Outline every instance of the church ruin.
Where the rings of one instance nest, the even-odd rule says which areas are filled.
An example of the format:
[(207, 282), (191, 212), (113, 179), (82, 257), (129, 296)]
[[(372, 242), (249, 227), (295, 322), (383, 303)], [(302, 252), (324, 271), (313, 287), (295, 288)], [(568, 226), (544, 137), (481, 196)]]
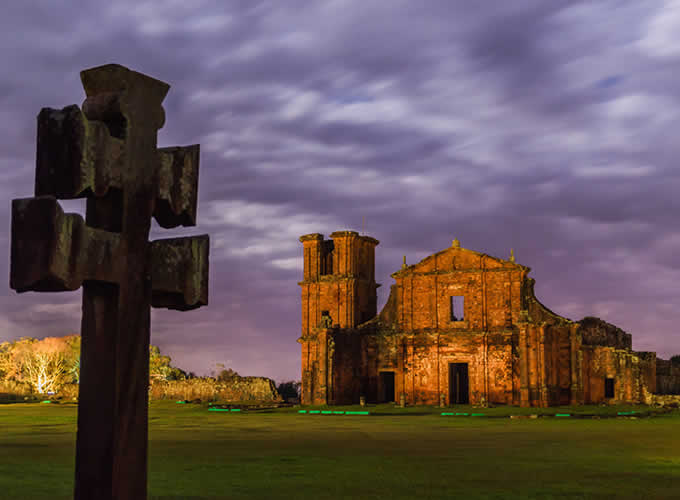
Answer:
[(531, 268), (516, 263), (512, 252), (508, 259), (501, 259), (461, 247), (458, 241), (414, 265), (405, 265), (391, 275), (396, 281), (381, 312), (377, 315), (377, 284), (375, 280), (375, 248), (380, 241), (353, 231), (337, 231), (327, 240), (318, 232), (300, 237), (304, 250), (304, 273), (302, 287), (302, 335), (298, 340), (302, 347), (302, 404), (357, 404), (362, 396), (370, 403), (398, 401), (402, 395), (408, 405), (499, 404), (546, 407), (552, 405), (645, 402), (657, 388), (657, 368), (668, 372), (667, 361), (657, 360), (655, 352), (633, 352), (631, 335), (597, 318), (585, 318), (578, 323), (557, 315), (538, 301), (534, 294), (534, 279), (528, 277)]

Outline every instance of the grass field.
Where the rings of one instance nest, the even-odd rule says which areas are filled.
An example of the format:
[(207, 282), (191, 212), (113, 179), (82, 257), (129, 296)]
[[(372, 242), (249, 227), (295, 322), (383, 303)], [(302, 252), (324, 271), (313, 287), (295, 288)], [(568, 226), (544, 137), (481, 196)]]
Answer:
[[(149, 499), (452, 499), (558, 498), (563, 499), (680, 499), (680, 410), (651, 418), (614, 418), (586, 419), (551, 417), (532, 419), (509, 419), (508, 414), (546, 413), (615, 414), (619, 411), (646, 410), (642, 407), (533, 409), (504, 408), (478, 409), (395, 408), (387, 405), (367, 408), (371, 416), (299, 414), (297, 407), (263, 412), (211, 412), (204, 406), (155, 401), (150, 408)], [(75, 449), (76, 406), (72, 404), (0, 404), (0, 499), (72, 499)], [(441, 411), (483, 412), (499, 418), (440, 416)]]

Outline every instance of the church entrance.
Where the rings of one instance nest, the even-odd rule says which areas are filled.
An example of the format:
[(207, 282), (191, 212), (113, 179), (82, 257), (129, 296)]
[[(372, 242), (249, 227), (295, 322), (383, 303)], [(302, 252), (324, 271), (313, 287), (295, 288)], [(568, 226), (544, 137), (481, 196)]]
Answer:
[(394, 372), (380, 372), (380, 402), (395, 402), (395, 376)]
[(468, 363), (449, 363), (449, 398), (450, 404), (469, 404), (469, 390), (468, 367)]

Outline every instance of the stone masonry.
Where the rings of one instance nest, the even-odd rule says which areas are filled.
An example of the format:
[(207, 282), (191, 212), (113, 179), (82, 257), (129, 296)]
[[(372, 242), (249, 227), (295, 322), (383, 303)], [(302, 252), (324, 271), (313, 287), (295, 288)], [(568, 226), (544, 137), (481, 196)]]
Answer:
[[(407, 404), (508, 404), (524, 406), (548, 406), (566, 404), (645, 402), (645, 394), (656, 393), (657, 360), (655, 353), (633, 352), (630, 334), (595, 317), (575, 322), (553, 313), (534, 296), (534, 280), (528, 277), (531, 268), (516, 263), (513, 254), (505, 260), (460, 247), (459, 241), (413, 265), (406, 265), (391, 275), (395, 280), (383, 310), (377, 315), (377, 297), (374, 270), (376, 239), (350, 231), (338, 231), (327, 241), (318, 233), (302, 236), (304, 268), (302, 287), (302, 335), (298, 340), (302, 347), (302, 404), (357, 404), (362, 396), (369, 402), (399, 401), (402, 396)], [(675, 388), (675, 382), (664, 378), (664, 386)], [(661, 367), (671, 375), (667, 366), (661, 359)]]

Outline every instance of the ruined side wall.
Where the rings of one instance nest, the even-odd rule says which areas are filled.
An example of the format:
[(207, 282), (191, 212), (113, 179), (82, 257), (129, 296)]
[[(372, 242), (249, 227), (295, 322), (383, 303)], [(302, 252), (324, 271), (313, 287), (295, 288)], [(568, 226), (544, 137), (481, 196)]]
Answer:
[(586, 317), (579, 321), (583, 345), (607, 346), (619, 349), (632, 349), (632, 336), (614, 325), (595, 317)]
[[(597, 404), (605, 402), (618, 403), (644, 403), (644, 391), (653, 392), (654, 387), (650, 387), (656, 377), (656, 361), (653, 357), (645, 355), (639, 355), (630, 351), (601, 346), (583, 345), (581, 351), (583, 360), (582, 365), (583, 395), (582, 404)], [(605, 378), (614, 378), (614, 398), (605, 398)]]
[(673, 364), (670, 360), (656, 359), (656, 394), (663, 395), (680, 395), (680, 364)]
[(534, 293), (535, 280), (532, 278), (526, 278), (522, 284), (523, 298), (523, 302), (525, 305), (531, 321), (538, 324), (545, 322), (550, 324), (561, 323), (572, 323), (569, 319), (565, 318), (554, 312), (547, 307), (538, 300)]
[(274, 381), (264, 377), (235, 377), (228, 381), (218, 381), (202, 379), (190, 379), (178, 381), (154, 381), (151, 386), (150, 395), (151, 399), (193, 399), (218, 400), (232, 402), (257, 401), (264, 402), (279, 402), (283, 400), (278, 393)]

